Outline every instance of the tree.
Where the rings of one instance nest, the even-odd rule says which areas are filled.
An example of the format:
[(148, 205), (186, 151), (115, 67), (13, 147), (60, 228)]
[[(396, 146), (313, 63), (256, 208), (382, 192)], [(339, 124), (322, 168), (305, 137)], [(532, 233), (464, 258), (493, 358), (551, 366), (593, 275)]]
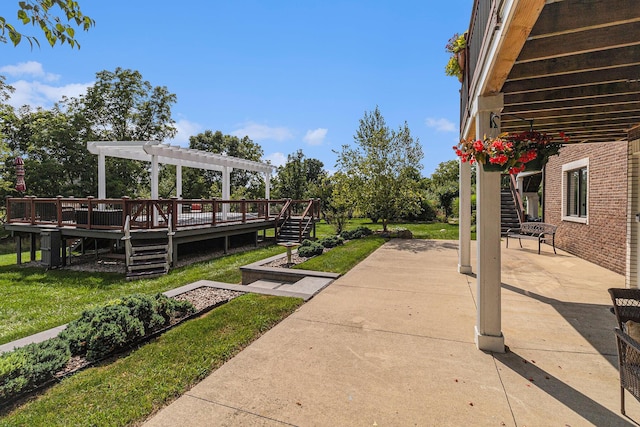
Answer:
[(299, 200), (319, 197), (320, 187), (323, 179), (327, 174), (324, 169), (324, 165), (320, 160), (312, 158), (306, 158), (302, 150), (299, 150), (295, 153), (288, 155), (286, 164), (278, 168), (276, 181), (274, 187), (274, 191), (277, 197)]
[[(70, 117), (80, 133), (83, 142), (94, 140), (129, 141), (161, 141), (167, 138), (172, 138), (177, 132), (171, 114), (171, 107), (176, 101), (176, 95), (171, 93), (163, 86), (152, 86), (150, 82), (143, 80), (141, 73), (127, 69), (117, 68), (112, 72), (106, 70), (96, 73), (96, 83), (87, 89), (86, 94), (77, 98), (63, 99), (60, 104), (61, 108), (66, 108), (65, 113)], [(107, 194), (113, 197), (148, 195), (149, 181), (148, 164), (129, 160), (107, 157), (106, 172)]]
[[(95, 21), (88, 16), (83, 14), (77, 1), (69, 0), (24, 0), (18, 2), (17, 19), (24, 25), (31, 24), (35, 27), (39, 27), (52, 47), (57, 43), (63, 44), (67, 43), (72, 47), (81, 48), (75, 36), (74, 26), (79, 27), (86, 31), (95, 25)], [(0, 16), (0, 42), (7, 43), (9, 39), (15, 47), (25, 38), (33, 48), (34, 43), (40, 47), (38, 39), (33, 36), (28, 36), (17, 30), (15, 26), (7, 21), (4, 17)]]
[(404, 215), (418, 212), (420, 208), (416, 182), (413, 178), (415, 170), (420, 170), (423, 153), (418, 140), (414, 140), (406, 122), (395, 131), (388, 128), (378, 107), (371, 113), (366, 112), (360, 122), (360, 126), (354, 138), (357, 147), (343, 145), (337, 161), (338, 170), (345, 174), (350, 185), (343, 190), (349, 193), (342, 196), (352, 201), (363, 213), (380, 218), (385, 232), (390, 220)]
[(452, 160), (440, 163), (435, 171), (427, 182), (427, 190), (437, 198), (439, 205), (443, 212), (445, 217), (449, 217), (453, 211), (453, 200), (458, 197), (459, 189), (459, 164), (458, 160)]
[[(206, 130), (205, 132), (189, 137), (189, 148), (217, 154), (225, 154), (229, 156), (255, 161), (262, 161), (263, 151), (260, 145), (254, 142), (247, 136), (240, 138), (236, 136), (226, 135), (219, 131)], [(182, 187), (186, 198), (202, 198), (221, 197), (221, 173), (216, 171), (196, 170), (190, 169), (185, 175), (189, 180), (194, 179), (194, 183), (189, 183), (187, 187)], [(230, 181), (230, 189), (232, 198), (238, 198), (256, 199), (264, 196), (264, 179), (259, 172), (248, 171), (240, 169), (235, 169), (231, 172)]]

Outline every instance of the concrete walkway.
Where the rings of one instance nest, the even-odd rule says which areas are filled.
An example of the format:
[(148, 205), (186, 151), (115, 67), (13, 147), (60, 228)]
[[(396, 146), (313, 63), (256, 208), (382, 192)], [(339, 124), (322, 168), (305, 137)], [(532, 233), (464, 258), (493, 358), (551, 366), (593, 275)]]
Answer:
[[(476, 312), (475, 278), (457, 273), (457, 241), (392, 240), (314, 298), (180, 398), (147, 421), (146, 426), (277, 426), (286, 425), (309, 426), (619, 426), (636, 425), (620, 414), (616, 347), (612, 330), (615, 325), (606, 288), (625, 286), (623, 277), (560, 251), (555, 256), (547, 246), (539, 256), (534, 242), (523, 242), (525, 249), (503, 247), (503, 331), (509, 354), (489, 354), (476, 350), (473, 335)], [(640, 404), (628, 395), (627, 414), (640, 421)]]

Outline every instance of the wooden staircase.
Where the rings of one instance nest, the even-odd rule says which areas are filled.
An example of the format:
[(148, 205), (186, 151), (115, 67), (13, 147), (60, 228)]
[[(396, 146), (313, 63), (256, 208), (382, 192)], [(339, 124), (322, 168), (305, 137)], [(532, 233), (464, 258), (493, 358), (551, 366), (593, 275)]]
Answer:
[(506, 235), (507, 230), (511, 228), (520, 228), (520, 222), (516, 205), (511, 190), (507, 188), (502, 188), (501, 193), (501, 235)]
[(151, 278), (161, 276), (167, 274), (170, 266), (169, 251), (169, 244), (168, 239), (155, 239), (153, 240), (134, 240), (127, 251), (127, 261), (126, 259), (127, 269), (126, 276), (127, 280), (133, 280), (143, 278)]
[[(130, 280), (159, 277), (168, 273), (172, 262), (172, 238), (174, 234), (169, 226), (166, 238), (151, 238), (147, 239), (137, 236), (136, 240), (131, 238), (130, 229), (130, 219), (128, 216), (125, 223), (125, 235), (122, 240), (125, 240), (126, 275), (126, 279)], [(169, 217), (169, 225), (171, 222)]]
[(303, 217), (290, 217), (285, 220), (285, 222), (280, 226), (277, 238), (277, 242), (302, 242), (302, 240), (309, 239), (312, 227), (304, 227), (305, 222)]

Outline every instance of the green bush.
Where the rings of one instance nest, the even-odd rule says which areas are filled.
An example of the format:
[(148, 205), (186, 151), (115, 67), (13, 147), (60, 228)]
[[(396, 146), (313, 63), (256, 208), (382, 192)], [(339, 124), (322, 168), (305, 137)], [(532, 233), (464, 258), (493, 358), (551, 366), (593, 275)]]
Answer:
[(319, 244), (326, 248), (332, 248), (343, 244), (344, 243), (344, 239), (342, 237), (338, 236), (328, 236), (318, 241)]
[(307, 239), (304, 239), (301, 244), (300, 247), (309, 246), (313, 245), (315, 242), (311, 240)]
[(143, 295), (132, 295), (113, 302), (106, 306), (84, 312), (79, 319), (70, 323), (60, 335), (61, 339), (67, 339), (72, 355), (85, 355), (88, 360), (97, 360), (124, 347), (151, 332), (168, 324), (172, 316), (182, 316), (193, 312), (194, 308), (190, 303), (177, 301), (158, 293), (155, 297)]
[(365, 226), (360, 226), (353, 230), (347, 230), (343, 231), (340, 235), (344, 240), (348, 240), (359, 239), (368, 235), (372, 234), (372, 230)]
[(68, 345), (63, 339), (53, 338), (39, 343), (34, 343), (0, 355), (0, 401), (5, 400), (28, 390), (53, 378), (54, 374), (64, 367), (70, 358), (70, 353)]
[(322, 254), (324, 249), (324, 248), (321, 244), (314, 242), (310, 242), (310, 244), (305, 245), (298, 247), (298, 254), (299, 256), (307, 258)]

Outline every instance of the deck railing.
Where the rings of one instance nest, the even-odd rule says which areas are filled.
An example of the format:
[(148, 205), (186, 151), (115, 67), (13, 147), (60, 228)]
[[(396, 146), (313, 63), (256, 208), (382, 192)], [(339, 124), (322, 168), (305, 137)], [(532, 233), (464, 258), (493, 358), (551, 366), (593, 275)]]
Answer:
[(130, 216), (130, 230), (143, 229), (168, 228), (169, 224), (174, 231), (190, 227), (217, 226), (227, 224), (274, 220), (277, 228), (285, 216), (295, 214), (306, 209), (318, 220), (320, 212), (318, 200), (293, 201), (289, 199), (281, 200), (230, 200), (208, 199), (132, 199), (125, 197), (119, 199), (75, 198), (38, 198), (34, 197), (18, 198), (6, 198), (7, 224), (51, 225), (61, 227), (66, 226), (90, 229), (123, 230), (127, 216)]

